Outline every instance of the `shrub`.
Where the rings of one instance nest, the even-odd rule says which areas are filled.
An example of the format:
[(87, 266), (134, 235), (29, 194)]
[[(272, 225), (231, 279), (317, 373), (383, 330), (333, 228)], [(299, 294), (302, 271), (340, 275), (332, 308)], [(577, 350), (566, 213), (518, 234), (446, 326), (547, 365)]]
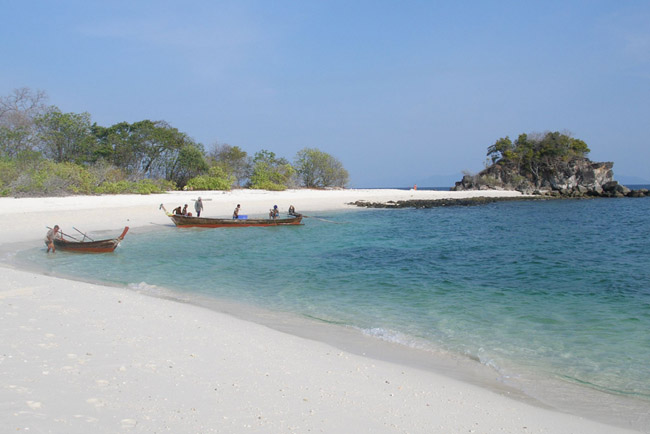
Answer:
[(87, 168), (77, 164), (66, 162), (60, 163), (36, 158), (30, 159), (0, 159), (0, 196), (61, 196), (75, 194), (123, 194), (127, 193), (140, 194), (160, 193), (176, 189), (175, 182), (162, 179), (144, 179), (133, 181), (127, 180), (125, 174), (122, 170), (106, 164), (100, 164)]
[(64, 163), (52, 163), (51, 170), (53, 175), (48, 178), (53, 187), (63, 192), (69, 191), (75, 194), (92, 194), (96, 183), (96, 179), (85, 167), (66, 162)]
[(73, 194), (92, 194), (96, 180), (84, 167), (71, 163), (55, 163), (51, 161), (42, 160), (30, 167), (25, 167), (11, 183), (10, 187), (15, 195), (38, 196), (59, 196)]
[(287, 189), (287, 187), (286, 186), (281, 184), (275, 183), (269, 180), (262, 180), (264, 181), (259, 181), (251, 185), (250, 188), (254, 189), (258, 189), (272, 191), (283, 191)]
[(97, 186), (107, 182), (116, 182), (124, 180), (127, 180), (128, 177), (124, 170), (104, 161), (105, 160), (101, 160), (88, 168), (89, 172), (97, 179)]
[(163, 192), (176, 189), (175, 182), (162, 179), (158, 179), (154, 180), (150, 179), (143, 179), (134, 183), (135, 185), (135, 189), (134, 193), (141, 194), (148, 194), (163, 193)]
[(17, 177), (19, 172), (15, 161), (9, 160), (0, 160), (0, 196), (9, 196), (11, 193), (10, 183)]
[(101, 194), (151, 194), (160, 193), (175, 189), (174, 182), (163, 180), (142, 179), (137, 181), (130, 181), (124, 180), (113, 182), (111, 181), (103, 183), (95, 189), (95, 192)]
[(98, 186), (95, 190), (96, 193), (101, 194), (118, 194), (129, 193), (132, 185), (132, 183), (123, 179), (122, 181), (110, 181), (104, 182)]
[(193, 190), (230, 190), (235, 180), (233, 176), (228, 174), (219, 166), (214, 166), (209, 169), (208, 175), (201, 175), (190, 179), (186, 185), (188, 189)]

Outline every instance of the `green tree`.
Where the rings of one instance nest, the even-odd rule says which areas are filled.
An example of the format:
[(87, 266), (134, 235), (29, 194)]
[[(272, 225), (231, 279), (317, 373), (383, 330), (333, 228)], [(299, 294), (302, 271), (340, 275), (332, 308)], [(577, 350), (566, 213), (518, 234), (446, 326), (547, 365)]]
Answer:
[(286, 159), (276, 157), (275, 153), (267, 150), (261, 150), (254, 155), (253, 162), (253, 169), (249, 183), (249, 187), (255, 189), (261, 189), (278, 191), (287, 189), (290, 184), (295, 173), (294, 169)]
[(487, 156), (491, 158), (493, 164), (502, 158), (507, 157), (509, 153), (511, 153), (514, 148), (510, 139), (507, 135), (505, 138), (500, 138), (492, 145), (488, 149)]
[(133, 153), (135, 157), (133, 169), (147, 177), (158, 178), (166, 178), (171, 172), (171, 167), (175, 162), (181, 149), (192, 141), (187, 136), (163, 121), (154, 122), (147, 120), (135, 123), (131, 127), (131, 136), (128, 145), (132, 149), (120, 150)]
[(29, 128), (21, 127), (15, 128), (11, 128), (3, 126), (0, 126), (0, 157), (14, 158), (23, 151), (31, 150), (33, 143), (31, 139), (32, 134)]
[(488, 147), (488, 156), (492, 158), (493, 163), (517, 168), (519, 173), (532, 179), (538, 185), (544, 173), (552, 169), (561, 163), (578, 158), (585, 158), (590, 151), (586, 143), (569, 135), (558, 132), (548, 132), (540, 134), (520, 134), (513, 144), (508, 137), (497, 140), (494, 145)]
[(132, 164), (135, 165), (131, 159), (135, 153), (133, 145), (131, 141), (132, 137), (131, 133), (132, 129), (130, 124), (126, 122), (122, 122), (109, 127), (104, 127), (94, 124), (91, 128), (91, 132), (95, 138), (96, 144), (93, 156), (94, 161), (105, 161), (117, 167), (127, 170)]
[(250, 158), (247, 153), (237, 146), (231, 146), (227, 144), (215, 145), (214, 149), (209, 156), (210, 164), (221, 168), (227, 173), (233, 176), (235, 185), (239, 187), (250, 177), (252, 168), (252, 163)]
[(294, 164), (303, 186), (310, 188), (337, 187), (345, 187), (349, 179), (349, 174), (340, 161), (329, 154), (313, 148), (305, 148), (297, 153)]
[(39, 146), (44, 155), (56, 162), (86, 162), (91, 151), (91, 147), (94, 142), (94, 138), (91, 133), (91, 122), (89, 113), (62, 113), (58, 108), (54, 107), (46, 113), (37, 117), (35, 121), (38, 130)]
[(172, 181), (180, 188), (184, 187), (191, 178), (195, 177), (207, 172), (208, 168), (203, 149), (200, 145), (189, 143), (179, 150), (176, 158), (170, 166), (165, 178)]
[(93, 126), (93, 133), (96, 139), (97, 143), (94, 149), (94, 159), (103, 159), (120, 168), (135, 177), (162, 178), (183, 183), (188, 179), (206, 169), (202, 146), (196, 143), (185, 134), (172, 127), (164, 121), (155, 121), (145, 120), (131, 124), (124, 122), (116, 124), (108, 128)]

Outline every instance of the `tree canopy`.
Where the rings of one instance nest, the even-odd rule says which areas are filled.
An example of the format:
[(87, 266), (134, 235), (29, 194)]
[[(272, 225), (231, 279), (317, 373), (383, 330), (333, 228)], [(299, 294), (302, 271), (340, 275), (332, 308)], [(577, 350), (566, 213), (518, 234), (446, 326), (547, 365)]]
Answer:
[(572, 137), (568, 134), (557, 132), (547, 132), (539, 134), (520, 134), (514, 143), (507, 137), (498, 139), (495, 143), (488, 148), (487, 156), (491, 158), (492, 164), (497, 164), (516, 167), (522, 175), (531, 175), (535, 181), (539, 180), (542, 171), (549, 169), (561, 162), (565, 162), (575, 159), (586, 158), (590, 150), (584, 141)]
[(491, 158), (493, 163), (504, 162), (525, 163), (536, 160), (544, 160), (561, 159), (567, 161), (574, 158), (583, 158), (587, 156), (590, 150), (585, 142), (579, 139), (574, 138), (567, 134), (563, 134), (559, 132), (548, 132), (541, 134), (521, 134), (513, 144), (508, 136), (498, 139), (495, 144), (488, 147), (487, 155)]
[[(228, 189), (245, 185), (249, 188), (279, 190), (302, 185), (306, 187), (345, 186), (349, 175), (340, 162), (330, 155), (313, 148), (305, 148), (295, 156), (295, 167), (287, 159), (267, 150), (258, 151), (252, 158), (238, 146), (218, 145), (208, 154), (203, 145), (164, 121), (144, 120), (131, 123), (120, 122), (108, 127), (93, 123), (90, 113), (64, 113), (57, 106), (48, 105), (46, 92), (22, 88), (5, 97), (0, 97), (0, 161), (3, 171), (0, 177), (0, 195), (23, 193), (27, 194), (44, 193), (86, 192), (107, 193), (135, 191), (149, 192), (158, 188), (191, 188)], [(46, 171), (57, 179), (42, 178), (40, 171)], [(75, 188), (67, 184), (66, 179), (77, 179)]]
[(311, 148), (304, 148), (297, 153), (296, 159), (294, 165), (302, 181), (302, 185), (309, 188), (336, 187), (344, 187), (348, 184), (349, 175), (339, 160), (328, 154), (317, 149)]
[(283, 158), (278, 158), (275, 153), (267, 150), (261, 150), (254, 155), (253, 160), (253, 165), (252, 172), (249, 183), (249, 187), (253, 189), (278, 190), (284, 190), (292, 185), (292, 179), (296, 171), (287, 160)]
[(227, 174), (232, 176), (234, 184), (238, 187), (242, 185), (250, 177), (252, 169), (252, 160), (247, 153), (237, 146), (231, 146), (227, 144), (220, 145), (216, 143), (214, 149), (209, 155), (210, 165), (219, 167)]
[(91, 133), (91, 119), (89, 113), (76, 114), (72, 113), (62, 113), (58, 108), (54, 107), (35, 119), (39, 140), (37, 145), (45, 157), (58, 163), (67, 162), (73, 162), (82, 163), (87, 161), (93, 145), (93, 137)]

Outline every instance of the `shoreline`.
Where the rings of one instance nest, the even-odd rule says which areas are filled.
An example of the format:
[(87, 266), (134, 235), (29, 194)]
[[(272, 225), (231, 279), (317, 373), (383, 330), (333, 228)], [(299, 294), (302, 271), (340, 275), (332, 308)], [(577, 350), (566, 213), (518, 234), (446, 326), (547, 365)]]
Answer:
[[(475, 358), (439, 348), (424, 348), (420, 346), (411, 346), (368, 335), (361, 328), (340, 323), (332, 323), (323, 319), (290, 311), (273, 310), (260, 305), (191, 292), (185, 293), (174, 289), (145, 282), (123, 284), (115, 282), (109, 282), (39, 269), (37, 265), (11, 260), (6, 265), (15, 270), (27, 272), (59, 279), (131, 291), (142, 295), (194, 306), (205, 309), (270, 328), (279, 332), (327, 344), (340, 350), (381, 361), (394, 363), (445, 375), (539, 407), (553, 408), (496, 378), (494, 369), (481, 363)], [(15, 246), (25, 248), (30, 244), (20, 243)], [(135, 228), (135, 232), (143, 228)]]
[[(4, 267), (0, 295), (4, 308), (2, 338), (25, 362), (19, 365), (14, 355), (5, 356), (2, 371), (4, 387), (2, 402), (9, 402), (10, 415), (2, 422), (9, 427), (52, 427), (56, 421), (67, 432), (82, 432), (82, 427), (108, 432), (130, 428), (147, 433), (168, 425), (185, 432), (189, 427), (167, 412), (175, 410), (198, 432), (225, 431), (248, 432), (246, 425), (276, 432), (294, 425), (301, 432), (308, 428), (344, 432), (373, 428), (379, 432), (405, 431), (420, 432), (496, 432), (503, 428), (507, 432), (530, 432), (535, 429), (557, 432), (625, 432), (629, 431), (516, 400), (481, 387), (409, 365), (372, 358), (339, 349), (322, 341), (307, 339), (214, 310), (175, 300), (148, 296), (130, 289), (68, 280)], [(358, 208), (347, 205), (351, 198), (378, 200), (399, 200), (411, 196), (428, 199), (456, 192), (385, 190), (258, 192), (217, 196), (212, 192), (181, 192), (167, 195), (31, 199), (0, 199), (0, 222), (11, 232), (0, 248), (43, 238), (44, 224), (81, 227), (88, 231), (114, 231), (128, 224), (135, 228), (170, 223), (155, 203), (172, 204), (198, 196), (214, 199), (205, 203), (205, 216), (229, 215), (232, 201), (241, 202), (244, 214), (265, 213), (275, 202), (284, 210), (291, 203), (302, 213)], [(57, 385), (76, 398), (71, 403), (57, 402)], [(148, 397), (158, 405), (147, 407), (142, 389), (156, 391)], [(184, 353), (182, 363), (162, 370), (161, 365), (179, 358)], [(230, 375), (216, 376), (210, 366), (216, 364)], [(14, 213), (16, 201), (20, 201), (29, 212)], [(210, 413), (215, 401), (220, 403), (218, 415)], [(77, 347), (93, 348), (80, 356)], [(78, 373), (77, 380), (69, 382), (70, 372)], [(189, 329), (199, 319), (202, 327)], [(94, 222), (91, 228), (77, 221)], [(207, 390), (215, 381), (222, 386)], [(183, 359), (189, 351), (192, 362)], [(174, 345), (161, 344), (170, 338)], [(147, 378), (143, 381), (131, 371)]]
[[(449, 351), (413, 337), (406, 336), (408, 342), (398, 342), (373, 335), (372, 331), (341, 323), (334, 323), (297, 312), (271, 309), (261, 305), (175, 289), (146, 282), (113, 283), (40, 269), (34, 264), (29, 269), (30, 262), (21, 262), (15, 268), (56, 278), (132, 291), (142, 295), (194, 306), (260, 325), (280, 332), (329, 345), (339, 350), (359, 356), (421, 370), (451, 378), (536, 407), (567, 413), (608, 424), (625, 427), (630, 420), (635, 420), (647, 411), (647, 404), (622, 395), (608, 393), (577, 384), (548, 377), (538, 372), (522, 371), (520, 366), (514, 365), (496, 366), (466, 354)], [(172, 225), (168, 227), (134, 228), (133, 235), (140, 237), (156, 231), (177, 231)], [(597, 410), (602, 405), (605, 409), (618, 408), (625, 409), (624, 413)], [(21, 243), (17, 249), (29, 247), (29, 244)], [(635, 427), (645, 427), (644, 423), (635, 423)], [(363, 212), (363, 209), (342, 212)], [(31, 246), (32, 251), (42, 250)]]

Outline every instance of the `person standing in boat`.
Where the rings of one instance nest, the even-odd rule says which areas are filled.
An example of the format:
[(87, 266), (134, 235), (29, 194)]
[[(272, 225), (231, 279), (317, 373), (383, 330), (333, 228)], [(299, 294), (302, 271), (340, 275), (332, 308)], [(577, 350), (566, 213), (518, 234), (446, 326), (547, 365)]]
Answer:
[(233, 212), (233, 219), (238, 219), (240, 208), (240, 203), (239, 205), (238, 203)]
[(195, 206), (196, 216), (199, 217), (200, 217), (201, 212), (203, 209), (203, 205), (201, 197), (200, 198), (199, 196), (194, 205)]
[[(47, 253), (49, 253), (51, 249), (54, 254), (55, 250), (55, 247), (53, 242), (55, 238), (59, 232), (59, 226), (55, 225), (53, 228), (48, 231), (44, 240), (47, 247)], [(61, 237), (60, 233), (58, 237)]]

